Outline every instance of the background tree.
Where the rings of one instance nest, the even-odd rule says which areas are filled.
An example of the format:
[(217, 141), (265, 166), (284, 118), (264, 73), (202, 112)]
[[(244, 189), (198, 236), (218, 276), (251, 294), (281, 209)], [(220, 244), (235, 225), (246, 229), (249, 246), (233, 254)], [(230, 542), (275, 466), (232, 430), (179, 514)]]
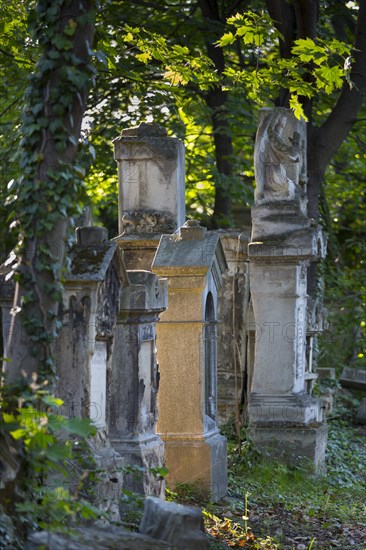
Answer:
[[(187, 155), (187, 214), (200, 217), (207, 226), (230, 221), (227, 205), (251, 205), (254, 179), (252, 157), (257, 113), (259, 106), (275, 104), (288, 106), (294, 90), (309, 119), (309, 209), (315, 218), (320, 206), (324, 223), (333, 225), (336, 245), (340, 223), (332, 221), (332, 204), (328, 208), (325, 201), (327, 194), (334, 200), (335, 181), (332, 177), (325, 188), (325, 173), (332, 174), (351, 158), (345, 154), (347, 146), (340, 148), (336, 161), (329, 160), (354, 124), (354, 136), (359, 136), (364, 123), (362, 116), (357, 119), (364, 92), (364, 4), (317, 0), (309, 3), (280, 1), (270, 2), (255, 1), (222, 3), (193, 0), (136, 1), (130, 2), (110, 0), (104, 4), (96, 24), (98, 74), (88, 101), (88, 113), (83, 125), (82, 139), (92, 141), (95, 160), (85, 179), (86, 196), (81, 200), (90, 202), (96, 215), (110, 230), (111, 235), (117, 234), (117, 177), (111, 143), (121, 127), (132, 125), (147, 119), (163, 124), (171, 133), (185, 140)], [(6, 4), (5, 30), (9, 29), (4, 45), (6, 53), (2, 58), (8, 89), (24, 86), (24, 73), (37, 55), (38, 44), (26, 37), (24, 22), (18, 25), (15, 35), (7, 26), (12, 20), (25, 21), (22, 4)], [(341, 76), (326, 61), (319, 67), (314, 60), (319, 44), (338, 60), (338, 66), (348, 54), (337, 53), (334, 38), (357, 43), (353, 62), (342, 73), (346, 80), (341, 93), (326, 87)], [(5, 101), (0, 152), (6, 166), (17, 166), (9, 160), (17, 143), (20, 100), (13, 106), (9, 98)], [(340, 208), (341, 214), (360, 201), (360, 194), (353, 194), (353, 181), (347, 178), (349, 197), (341, 193), (337, 195), (339, 205), (347, 201), (348, 208)], [(236, 7), (241, 9), (243, 19), (225, 25), (225, 16), (235, 13)], [(6, 187), (13, 174), (4, 173), (0, 189), (4, 199), (8, 194)], [(126, 25), (138, 30), (142, 39), (129, 41)], [(7, 253), (13, 242), (3, 224), (2, 229)], [(266, 14), (270, 12), (282, 34), (280, 40)], [(216, 94), (222, 102), (214, 111), (208, 104)], [(305, 49), (306, 40), (310, 37), (316, 38), (314, 51)], [(221, 140), (234, 154), (226, 154), (215, 144)], [(308, 97), (308, 89), (315, 84), (320, 92)], [(16, 78), (12, 79), (9, 64), (16, 62)], [(358, 142), (360, 167), (363, 161), (362, 144)], [(221, 32), (226, 36), (220, 47), (216, 43)], [(21, 64), (22, 42), (28, 49)], [(258, 18), (248, 18), (248, 9), (252, 9)], [(300, 49), (294, 41), (299, 38), (305, 41)], [(214, 117), (222, 119), (214, 132)], [(11, 208), (9, 204), (3, 212), (6, 216)], [(298, 66), (296, 81), (294, 70)]]

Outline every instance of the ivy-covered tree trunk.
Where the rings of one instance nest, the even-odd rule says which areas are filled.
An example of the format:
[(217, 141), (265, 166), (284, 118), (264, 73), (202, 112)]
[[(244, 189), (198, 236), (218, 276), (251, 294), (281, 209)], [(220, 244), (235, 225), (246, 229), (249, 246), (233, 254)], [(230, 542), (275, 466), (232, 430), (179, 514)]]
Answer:
[(52, 381), (55, 370), (54, 355), (55, 341), (57, 334), (57, 315), (62, 289), (60, 282), (63, 263), (69, 213), (74, 203), (80, 183), (80, 171), (75, 162), (83, 115), (85, 110), (88, 91), (92, 81), (93, 71), (90, 61), (94, 35), (95, 0), (40, 0), (31, 23), (32, 38), (40, 44), (40, 56), (30, 80), (25, 99), (21, 148), (21, 179), (13, 186), (14, 216), (19, 229), (20, 241), (18, 249), (19, 261), (15, 276), (17, 282), (12, 324), (7, 348), (9, 361), (4, 364), (8, 382), (15, 382), (23, 376), (29, 381), (35, 372), (39, 380)]

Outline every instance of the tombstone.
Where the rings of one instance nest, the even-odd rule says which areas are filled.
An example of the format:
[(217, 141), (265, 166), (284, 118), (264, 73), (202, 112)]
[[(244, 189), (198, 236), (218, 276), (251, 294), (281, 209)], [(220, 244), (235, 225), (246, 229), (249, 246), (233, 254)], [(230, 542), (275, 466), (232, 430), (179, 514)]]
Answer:
[(357, 422), (361, 424), (366, 424), (366, 398), (364, 397), (360, 402), (357, 412), (356, 417), (356, 422)]
[(119, 231), (120, 235), (117, 239), (124, 252), (124, 256), (127, 269), (134, 270), (138, 269), (151, 270), (151, 264), (162, 233), (173, 233), (185, 222), (185, 171), (184, 144), (176, 138), (168, 137), (166, 130), (157, 124), (142, 123), (137, 128), (123, 129), (120, 136), (114, 140), (115, 156), (118, 165), (119, 187)]
[(117, 242), (108, 241), (107, 229), (100, 227), (84, 226), (76, 228), (76, 241), (68, 256), (69, 268), (64, 277), (64, 285), (61, 314), (62, 326), (57, 343), (57, 379), (55, 392), (64, 402), (60, 412), (70, 418), (76, 417), (89, 418), (98, 429), (96, 436), (89, 441), (90, 449), (99, 472), (95, 493), (95, 502), (104, 512), (108, 509), (111, 517), (120, 520), (118, 505), (123, 485), (122, 459), (111, 445), (108, 436), (108, 381), (110, 377), (113, 343), (119, 308), (119, 294), (121, 289), (129, 284), (128, 278)]
[(119, 304), (118, 299), (120, 288), (128, 284), (128, 279), (117, 243), (108, 241), (107, 229), (101, 227), (85, 226), (76, 229), (76, 243), (69, 254), (70, 268), (65, 276), (63, 297), (62, 318), (63, 323), (57, 343), (57, 378), (56, 393), (64, 402), (62, 413), (69, 417), (77, 416), (91, 419), (96, 426), (101, 429), (106, 427), (107, 372), (110, 362), (114, 331), (117, 320)]
[(124, 488), (143, 494), (164, 496), (164, 482), (155, 476), (151, 469), (164, 466), (164, 444), (156, 433), (157, 411), (157, 395), (159, 383), (159, 375), (156, 357), (156, 323), (160, 313), (167, 308), (167, 292), (166, 281), (158, 278), (148, 271), (128, 271), (130, 286), (121, 289), (119, 311), (115, 334), (110, 381), (109, 420), (110, 437), (113, 446), (124, 459), (124, 466), (134, 466), (142, 469), (140, 475), (129, 474), (124, 477)]
[(336, 372), (335, 368), (323, 367), (317, 369), (317, 372), (319, 380), (336, 380)]
[(249, 264), (247, 256), (247, 247), (249, 239), (249, 227), (241, 230), (220, 230), (220, 236), (223, 247), (228, 268), (222, 277), (222, 285), (219, 291), (218, 300), (218, 360), (217, 375), (218, 397), (218, 424), (223, 424), (233, 419), (241, 416), (248, 394), (249, 374), (250, 368), (248, 360), (249, 346), (249, 341), (246, 328), (249, 311)]
[(366, 391), (366, 369), (357, 368), (345, 367), (342, 372), (340, 379), (341, 385), (348, 388), (353, 388), (353, 389)]
[(321, 402), (311, 396), (311, 385), (309, 381), (316, 375), (307, 370), (306, 355), (307, 311), (307, 272), (309, 264), (325, 256), (325, 245), (320, 228), (307, 216), (306, 189), (306, 132), (305, 123), (296, 119), (290, 110), (282, 108), (261, 110), (254, 155), (256, 181), (255, 204), (252, 210), (253, 227), (248, 252), (250, 263), (250, 285), (256, 329), (255, 362), (249, 405), (250, 430), (255, 443), (258, 447), (294, 463), (302, 456), (312, 461), (316, 470), (323, 470), (327, 433), (327, 428), (322, 416)]
[(146, 497), (144, 504), (144, 513), (140, 525), (140, 532), (151, 537), (174, 545), (177, 550), (209, 550), (209, 545), (208, 538), (204, 529), (204, 523), (201, 509), (172, 502), (168, 502), (152, 497)]
[(166, 452), (166, 464), (169, 471), (167, 480), (172, 486), (180, 483), (199, 484), (215, 501), (226, 495), (227, 488), (226, 439), (220, 434), (217, 425), (217, 300), (222, 274), (227, 267), (218, 232), (208, 232), (195, 221), (187, 221), (175, 235), (162, 235), (152, 267), (153, 272), (168, 279), (168, 290), (169, 306), (157, 327), (158, 357), (161, 374), (159, 394), (159, 416), (157, 428), (165, 444)]

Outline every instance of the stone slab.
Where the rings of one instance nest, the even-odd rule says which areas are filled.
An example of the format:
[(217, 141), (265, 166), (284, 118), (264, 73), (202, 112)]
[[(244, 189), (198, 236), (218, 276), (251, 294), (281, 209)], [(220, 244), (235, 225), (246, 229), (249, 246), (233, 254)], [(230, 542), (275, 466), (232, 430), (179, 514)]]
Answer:
[(204, 531), (203, 517), (200, 509), (171, 502), (167, 502), (153, 497), (146, 497), (144, 508), (144, 514), (140, 526), (140, 532), (153, 538), (172, 544), (179, 550), (209, 550), (208, 541)]
[(110, 526), (107, 528), (92, 528), (88, 527), (80, 528), (75, 528), (74, 535), (63, 533), (52, 533), (47, 531), (43, 531), (36, 533), (30, 535), (25, 547), (26, 550), (40, 550), (44, 548), (51, 550), (90, 550), (165, 550), (176, 550), (177, 547), (171, 544), (142, 534), (129, 532), (129, 531)]
[(345, 367), (341, 375), (340, 380), (341, 385), (345, 387), (366, 391), (366, 370), (347, 367)]
[[(125, 266), (123, 261), (116, 241), (107, 241), (102, 238), (99, 244), (89, 243), (87, 239), (89, 235), (86, 235), (85, 242), (82, 246), (76, 245), (71, 250), (69, 255), (70, 261), (70, 268), (65, 277), (66, 281), (91, 283), (89, 282), (99, 282), (104, 280), (108, 268), (114, 256), (116, 263), (118, 274), (122, 284), (124, 286), (129, 284)], [(87, 230), (104, 229), (97, 227), (88, 227), (84, 228), (78, 228), (78, 230)], [(93, 234), (90, 239), (93, 240)]]
[(252, 424), (257, 426), (282, 424), (305, 425), (321, 420), (321, 404), (319, 400), (306, 395), (282, 396), (256, 395), (250, 393), (249, 400), (249, 414)]
[(170, 274), (196, 274), (205, 275), (210, 270), (216, 255), (219, 266), (219, 270), (223, 273), (227, 267), (224, 252), (221, 243), (219, 234), (216, 232), (206, 232), (201, 240), (189, 240), (178, 236), (166, 235), (162, 235), (152, 268), (153, 272), (159, 275), (163, 274), (166, 276)]
[(279, 426), (264, 426), (260, 427), (256, 426), (255, 429), (249, 429), (249, 434), (258, 450), (283, 461), (290, 464), (301, 464), (304, 460), (309, 461), (309, 467), (311, 463), (315, 473), (320, 474), (325, 473), (325, 454), (327, 442), (328, 426), (324, 423), (307, 427)]

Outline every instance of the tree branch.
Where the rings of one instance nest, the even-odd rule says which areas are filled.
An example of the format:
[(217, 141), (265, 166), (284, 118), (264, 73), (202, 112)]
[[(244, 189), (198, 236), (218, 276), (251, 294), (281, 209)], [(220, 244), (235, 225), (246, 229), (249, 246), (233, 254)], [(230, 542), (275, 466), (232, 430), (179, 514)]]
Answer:
[(316, 149), (319, 153), (319, 168), (320, 172), (324, 172), (331, 159), (354, 125), (361, 108), (366, 92), (366, 1), (359, 2), (359, 9), (354, 46), (354, 62), (350, 77), (354, 87), (350, 88), (348, 83), (344, 84), (338, 100), (334, 108), (327, 119), (319, 130), (316, 146)]
[(280, 40), (280, 52), (281, 58), (291, 58), (291, 51), (296, 35), (296, 25), (295, 12), (293, 6), (285, 0), (266, 0), (267, 10), (270, 16), (273, 20), (278, 30), (283, 36), (284, 40)]

